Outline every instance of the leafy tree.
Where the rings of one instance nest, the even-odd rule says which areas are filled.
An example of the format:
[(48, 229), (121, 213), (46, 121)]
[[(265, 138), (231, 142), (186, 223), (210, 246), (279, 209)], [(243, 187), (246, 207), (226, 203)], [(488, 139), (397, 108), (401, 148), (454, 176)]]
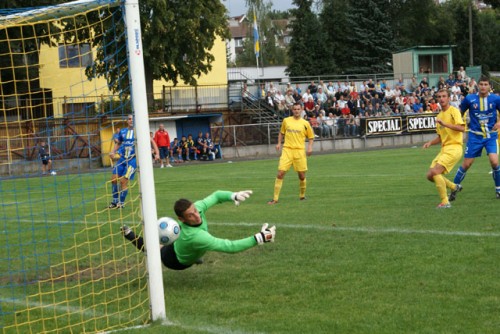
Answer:
[(389, 18), (382, 9), (386, 8), (389, 4), (389, 0), (353, 0), (347, 12), (347, 17), (351, 24), (351, 33), (347, 35), (349, 44), (351, 48), (350, 54), (353, 62), (346, 70), (347, 73), (381, 73), (388, 72), (390, 68), (388, 64), (392, 59), (392, 53), (395, 49), (391, 27), (389, 23)]
[(328, 56), (325, 41), (325, 36), (320, 24), (317, 16), (312, 10), (313, 0), (294, 0), (293, 2), (297, 8), (291, 9), (291, 13), (294, 18), (290, 25), (292, 29), (292, 37), (288, 51), (288, 56), (290, 61), (286, 71), (291, 77), (304, 76), (312, 76), (331, 73), (331, 69), (332, 59)]

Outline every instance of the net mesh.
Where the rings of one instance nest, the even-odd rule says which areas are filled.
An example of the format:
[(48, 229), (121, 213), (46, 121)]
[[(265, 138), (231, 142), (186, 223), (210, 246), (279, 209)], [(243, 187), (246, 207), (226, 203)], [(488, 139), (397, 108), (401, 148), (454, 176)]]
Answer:
[(62, 5), (0, 13), (0, 215), (2, 222), (0, 237), (0, 323), (3, 333), (20, 333), (99, 332), (143, 324), (149, 321), (149, 303), (145, 257), (123, 238), (120, 229), (124, 224), (141, 231), (141, 210), (138, 181), (129, 182), (125, 209), (108, 210), (111, 199), (111, 161), (108, 154), (113, 146), (113, 133), (127, 125), (124, 120), (130, 112), (128, 77), (126, 62), (125, 32), (122, 8), (113, 1), (84, 0)]

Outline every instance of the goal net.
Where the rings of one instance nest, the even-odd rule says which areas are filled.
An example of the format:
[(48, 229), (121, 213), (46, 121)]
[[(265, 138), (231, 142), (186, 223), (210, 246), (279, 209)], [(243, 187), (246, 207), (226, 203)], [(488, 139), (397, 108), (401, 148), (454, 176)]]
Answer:
[[(4, 333), (86, 333), (107, 331), (146, 324), (151, 320), (151, 295), (148, 283), (148, 258), (123, 238), (120, 228), (126, 224), (142, 235), (144, 219), (140, 188), (142, 174), (129, 181), (125, 207), (121, 209), (107, 209), (112, 200), (111, 165), (116, 162), (108, 157), (114, 146), (113, 136), (119, 129), (127, 127), (126, 118), (130, 114), (138, 115), (134, 107), (134, 90), (130, 83), (136, 80), (130, 77), (125, 18), (126, 2), (106, 0), (81, 0), (61, 5), (0, 12), (0, 215), (2, 222), (0, 237), (0, 327)], [(149, 137), (149, 129), (141, 131), (136, 128), (136, 138)]]

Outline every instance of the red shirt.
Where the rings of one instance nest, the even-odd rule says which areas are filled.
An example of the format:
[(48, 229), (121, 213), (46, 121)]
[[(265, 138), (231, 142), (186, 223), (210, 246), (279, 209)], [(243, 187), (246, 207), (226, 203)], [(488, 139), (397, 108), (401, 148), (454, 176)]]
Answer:
[(162, 131), (158, 130), (155, 134), (154, 139), (158, 147), (170, 147), (170, 140), (168, 132), (164, 130)]

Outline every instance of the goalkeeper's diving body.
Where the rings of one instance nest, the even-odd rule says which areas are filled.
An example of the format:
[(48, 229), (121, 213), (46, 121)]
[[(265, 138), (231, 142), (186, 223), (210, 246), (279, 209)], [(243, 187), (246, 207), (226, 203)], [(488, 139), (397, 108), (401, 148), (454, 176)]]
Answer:
[[(183, 270), (201, 262), (201, 259), (207, 251), (215, 251), (227, 253), (235, 253), (244, 251), (257, 245), (269, 242), (273, 242), (275, 237), (275, 226), (268, 228), (268, 224), (263, 225), (261, 231), (251, 236), (242, 239), (236, 240), (221, 239), (213, 236), (208, 232), (208, 226), (206, 216), (206, 211), (213, 206), (220, 203), (233, 201), (236, 205), (250, 197), (253, 191), (249, 190), (236, 192), (224, 191), (219, 190), (204, 198), (193, 203), (186, 199), (180, 199), (174, 203), (174, 210), (180, 222), (181, 230), (180, 236), (173, 244), (166, 246), (162, 245), (160, 250), (162, 263), (168, 268), (175, 270)], [(143, 250), (144, 246), (144, 242), (142, 237), (137, 237), (133, 231), (124, 225), (123, 230), (124, 237), (132, 242), (139, 250)]]

